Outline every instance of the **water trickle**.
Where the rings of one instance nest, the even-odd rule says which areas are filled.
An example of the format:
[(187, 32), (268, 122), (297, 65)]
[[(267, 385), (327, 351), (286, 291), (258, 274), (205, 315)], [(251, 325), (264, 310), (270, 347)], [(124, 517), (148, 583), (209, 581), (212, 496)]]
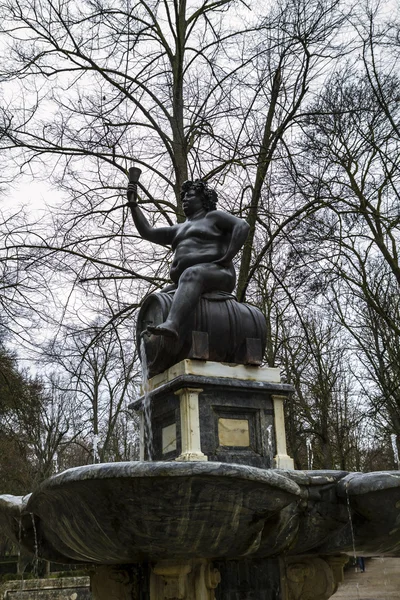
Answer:
[(32, 600), (37, 600), (39, 597), (39, 554), (38, 539), (36, 525), (34, 515), (33, 513), (30, 513), (32, 523), (32, 527), (34, 536), (34, 552), (33, 569), (34, 581), (35, 589), (30, 590), (30, 593)]
[(17, 567), (17, 571), (18, 575), (21, 575), (21, 590), (23, 590), (24, 584), (24, 571), (22, 563), (21, 553), (22, 535), (22, 519), (20, 515), (18, 523), (18, 538)]
[(313, 457), (312, 439), (309, 437), (307, 437), (306, 440), (307, 456), (308, 470), (312, 470), (313, 468), (313, 463), (314, 455)]
[(397, 469), (400, 470), (400, 461), (398, 449), (397, 444), (397, 435), (395, 434), (391, 434), (391, 440), (394, 457), (395, 461), (397, 465)]
[(346, 492), (347, 508), (349, 520), (351, 535), (352, 541), (353, 555), (355, 563), (355, 568), (357, 568), (357, 557), (355, 543), (354, 529), (353, 526), (351, 509), (350, 500), (347, 487), (346, 485)]
[[(354, 527), (353, 529), (352, 515), (349, 495), (348, 492), (347, 485), (346, 487), (346, 492), (347, 508), (349, 520), (351, 534), (352, 542), (353, 555), (354, 561), (354, 565), (355, 572), (358, 572), (357, 567), (357, 558), (355, 542)], [(360, 584), (356, 583), (357, 595), (357, 599), (360, 600), (360, 594), (359, 585)]]
[(144, 397), (143, 404), (144, 434), (144, 441), (146, 445), (147, 455), (147, 460), (152, 461), (154, 453), (153, 436), (151, 420), (151, 400), (148, 377), (148, 368), (144, 342), (142, 338), (140, 345), (140, 354), (142, 369), (142, 384)]
[(59, 471), (59, 463), (58, 452), (56, 451), (53, 458), (53, 466), (54, 472), (56, 475)]
[(93, 440), (92, 444), (93, 448), (93, 464), (95, 464), (100, 461), (99, 460), (98, 449), (99, 438), (97, 434), (93, 434)]
[(270, 459), (270, 463), (272, 466), (274, 457), (273, 436), (273, 427), (271, 423), (267, 428), (267, 449), (268, 455)]
[(36, 526), (34, 515), (33, 513), (30, 513), (32, 523), (32, 527), (34, 536), (34, 550), (33, 571), (34, 576), (37, 580), (38, 576), (38, 563), (39, 559), (38, 546), (38, 540)]

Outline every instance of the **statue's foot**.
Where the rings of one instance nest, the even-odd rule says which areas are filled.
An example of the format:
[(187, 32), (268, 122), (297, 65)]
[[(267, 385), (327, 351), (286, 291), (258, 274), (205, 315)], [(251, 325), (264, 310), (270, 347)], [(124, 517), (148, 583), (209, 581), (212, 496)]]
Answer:
[(161, 335), (166, 337), (170, 337), (176, 339), (179, 337), (178, 332), (172, 325), (167, 324), (167, 322), (166, 322), (156, 326), (147, 326), (147, 331), (152, 334), (155, 335)]

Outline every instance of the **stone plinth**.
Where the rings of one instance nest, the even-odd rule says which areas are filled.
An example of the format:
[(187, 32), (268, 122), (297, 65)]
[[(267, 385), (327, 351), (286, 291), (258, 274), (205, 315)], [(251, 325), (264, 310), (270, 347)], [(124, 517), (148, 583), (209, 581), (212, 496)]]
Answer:
[(299, 556), (301, 557), (261, 559), (247, 559), (224, 561), (213, 561), (202, 559), (182, 561), (164, 560), (151, 565), (115, 567), (98, 567), (91, 578), (91, 587), (94, 600), (236, 600), (240, 598), (263, 600), (328, 600), (337, 589), (338, 585), (343, 579), (343, 567), (348, 557), (327, 557)]
[[(150, 405), (149, 413), (152, 427), (153, 460), (200, 461), (214, 461), (244, 464), (265, 468), (293, 469), (293, 461), (287, 454), (283, 407), (284, 402), (292, 391), (292, 387), (281, 383), (279, 369), (244, 365), (235, 365), (186, 359), (148, 381), (148, 401)], [(140, 412), (143, 423), (141, 444), (143, 458), (148, 458), (144, 420), (144, 397), (130, 406)]]

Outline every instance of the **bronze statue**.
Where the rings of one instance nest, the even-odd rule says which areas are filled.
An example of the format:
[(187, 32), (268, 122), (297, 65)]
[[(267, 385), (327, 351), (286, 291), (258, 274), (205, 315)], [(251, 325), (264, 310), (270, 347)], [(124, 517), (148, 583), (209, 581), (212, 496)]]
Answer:
[(170, 245), (175, 253), (170, 273), (173, 284), (162, 291), (176, 290), (169, 314), (165, 322), (157, 326), (148, 326), (147, 330), (153, 334), (177, 338), (182, 325), (196, 307), (202, 294), (208, 292), (221, 291), (231, 293), (235, 287), (236, 276), (232, 260), (244, 243), (248, 234), (249, 226), (246, 222), (228, 213), (216, 209), (217, 193), (206, 185), (205, 181), (198, 180), (184, 182), (181, 193), (182, 205), (186, 218), (185, 222), (171, 226), (155, 228), (151, 227), (137, 203), (137, 183), (129, 183), (127, 191), (128, 203), (137, 229), (142, 238), (164, 246)]

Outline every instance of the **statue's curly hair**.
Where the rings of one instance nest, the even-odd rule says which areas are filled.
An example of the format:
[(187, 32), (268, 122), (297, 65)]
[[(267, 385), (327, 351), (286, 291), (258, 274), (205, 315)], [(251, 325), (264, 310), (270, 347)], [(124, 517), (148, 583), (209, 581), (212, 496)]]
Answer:
[(182, 184), (181, 191), (181, 199), (182, 201), (187, 191), (192, 187), (201, 192), (202, 196), (202, 202), (204, 210), (208, 212), (216, 210), (218, 200), (218, 196), (216, 191), (208, 186), (203, 180), (198, 179), (193, 181), (191, 180), (186, 181)]

